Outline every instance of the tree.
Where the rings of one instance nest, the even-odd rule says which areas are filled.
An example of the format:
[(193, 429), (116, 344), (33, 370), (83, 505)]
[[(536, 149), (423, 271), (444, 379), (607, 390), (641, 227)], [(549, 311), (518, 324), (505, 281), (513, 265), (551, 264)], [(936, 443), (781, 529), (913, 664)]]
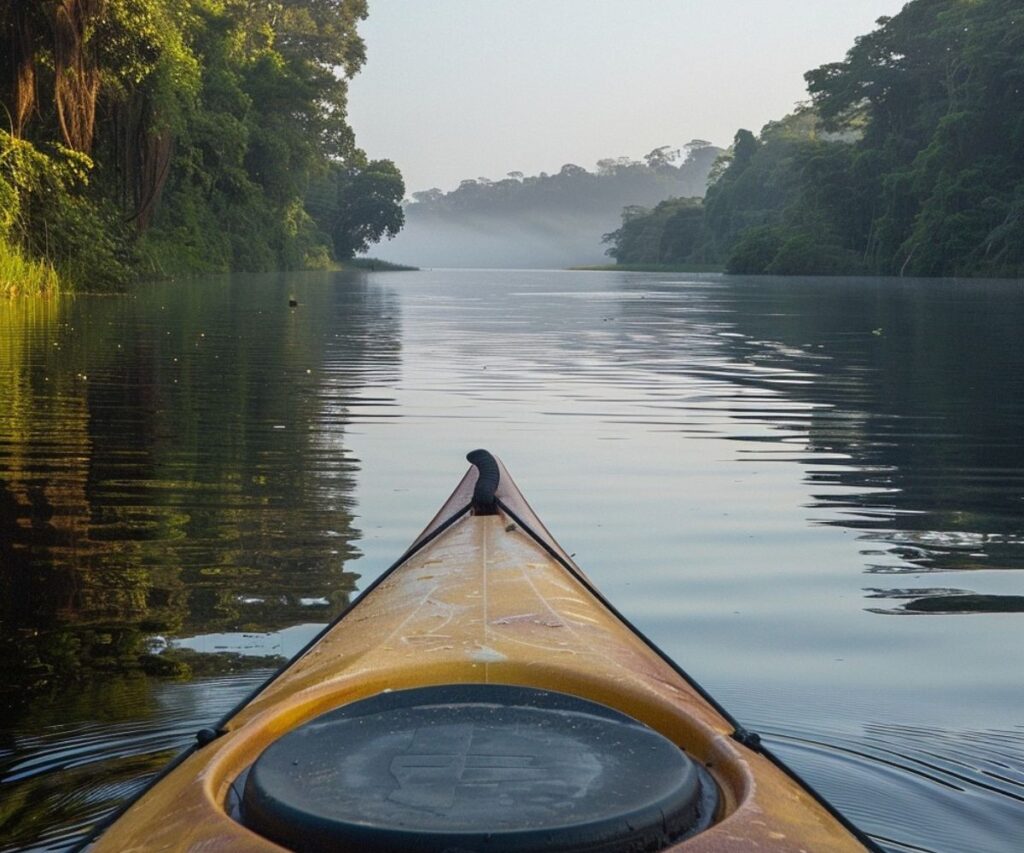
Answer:
[[(368, 12), (363, 0), (0, 0), (0, 100), (14, 135), (43, 159), (22, 158), (33, 170), (15, 170), (0, 191), (10, 209), (18, 211), (20, 248), (57, 262), (73, 276), (93, 281), (115, 269), (125, 278), (132, 266), (159, 273), (241, 269), (295, 268), (327, 252), (303, 203), (314, 176), (327, 174), (334, 162), (345, 166), (356, 180), (367, 165), (346, 118), (347, 82), (365, 62), (365, 47), (356, 28)], [(74, 183), (62, 178), (66, 159), (77, 171)]]
[[(880, 19), (876, 30), (857, 39), (844, 60), (825, 65), (806, 74), (811, 101), (783, 119), (767, 124), (758, 136), (740, 129), (729, 155), (714, 164), (704, 206), (703, 236), (693, 258), (723, 261), (736, 271), (801, 274), (846, 272), (938, 276), (969, 275), (1017, 276), (1024, 273), (1022, 201), (1024, 189), (1024, 19), (1018, 0), (911, 0), (897, 16)], [(650, 221), (630, 221), (630, 233), (647, 234), (657, 218), (652, 210)], [(653, 260), (655, 241), (648, 235), (643, 244)]]
[(680, 158), (681, 154), (680, 149), (673, 149), (671, 146), (665, 145), (654, 149), (644, 156), (643, 160), (648, 167), (654, 169), (669, 167)]
[(745, 230), (732, 249), (726, 265), (729, 272), (736, 274), (764, 274), (779, 253), (785, 238), (777, 227), (765, 225)]
[(444, 196), (444, 191), (436, 187), (430, 189), (412, 193), (412, 198), (415, 203), (427, 205), (440, 201)]
[(843, 61), (823, 66), (805, 75), (815, 106), (829, 127), (862, 130), (855, 167), (871, 193), (864, 250), (872, 266), (880, 272), (937, 275), (963, 274), (983, 270), (990, 274), (1014, 274), (1019, 266), (993, 266), (992, 239), (997, 230), (1003, 235), (1017, 192), (1024, 184), (1024, 110), (1020, 96), (1024, 67), (1024, 20), (1018, 3), (1002, 0), (966, 4), (950, 0), (914, 0), (895, 17), (881, 19), (877, 31), (858, 39)]
[(621, 264), (676, 264), (688, 261), (700, 238), (703, 225), (702, 200), (694, 198), (673, 198), (661, 202), (652, 209), (635, 206), (626, 207), (622, 214), (622, 224), (619, 229), (603, 236), (602, 241), (611, 245), (605, 252)]
[(321, 206), (311, 206), (311, 213), (318, 225), (331, 239), (335, 257), (340, 260), (349, 259), (367, 250), (371, 244), (398, 233), (405, 221), (401, 203), (405, 192), (404, 181), (395, 164), (389, 160), (373, 160), (362, 166), (347, 166), (337, 163), (331, 165), (326, 181), (329, 187), (326, 203)]
[(759, 146), (758, 140), (751, 131), (744, 129), (739, 129), (735, 135), (732, 150), (732, 161), (735, 165), (737, 171), (741, 171), (747, 167), (753, 158)]

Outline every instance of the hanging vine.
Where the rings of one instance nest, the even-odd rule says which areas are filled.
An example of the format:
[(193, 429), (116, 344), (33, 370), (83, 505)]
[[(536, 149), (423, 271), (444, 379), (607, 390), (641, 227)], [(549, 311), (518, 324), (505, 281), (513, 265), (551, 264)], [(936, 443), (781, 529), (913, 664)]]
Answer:
[(162, 191), (168, 179), (174, 147), (172, 133), (167, 130), (159, 130), (151, 97), (144, 93), (138, 93), (117, 105), (112, 112), (114, 155), (119, 181), (120, 204), (128, 222), (140, 231), (145, 231), (151, 223)]
[(3, 58), (0, 62), (0, 89), (9, 108), (6, 118), (12, 135), (19, 138), (23, 136), (25, 126), (36, 102), (36, 63), (35, 58), (41, 21), (38, 5), (16, 0), (0, 0), (0, 30), (5, 48)]
[(104, 0), (60, 0), (53, 9), (54, 58), (54, 89), (57, 117), (61, 133), (68, 147), (87, 154), (91, 150), (95, 133), (96, 104), (99, 93), (101, 75), (96, 56), (95, 46), (90, 38), (92, 27), (103, 10)]

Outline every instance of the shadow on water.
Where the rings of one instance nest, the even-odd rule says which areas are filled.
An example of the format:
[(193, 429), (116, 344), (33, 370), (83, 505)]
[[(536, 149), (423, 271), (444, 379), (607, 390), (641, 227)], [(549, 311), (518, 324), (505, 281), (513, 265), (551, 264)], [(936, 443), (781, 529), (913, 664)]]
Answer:
[(933, 589), (890, 589), (869, 591), (869, 597), (894, 600), (906, 600), (900, 609), (870, 608), (874, 613), (935, 614), (1002, 613), (1024, 613), (1024, 596), (1014, 595), (994, 595), (974, 594), (956, 589), (937, 588)]
[[(860, 531), (870, 571), (879, 575), (1012, 570), (1024, 569), (1024, 449), (1019, 436), (1024, 417), (1024, 351), (1018, 345), (1024, 310), (1020, 283), (887, 282), (851, 281), (828, 286), (792, 284), (783, 288), (765, 284), (754, 304), (739, 312), (738, 336), (729, 339), (737, 358), (769, 368), (804, 371), (811, 380), (788, 388), (787, 394), (810, 405), (803, 424), (816, 507), (839, 515), (825, 522)], [(873, 597), (909, 598), (901, 613), (1020, 613), (1022, 597), (954, 589), (913, 598), (898, 590), (872, 590)]]
[[(399, 363), (398, 306), (359, 277), (314, 274), (220, 279), (152, 287), (131, 298), (0, 301), (0, 500), (0, 652), (5, 664), (0, 696), (1, 847), (51, 843), (58, 848), (135, 788), (197, 729), (226, 708), (283, 658), (280, 643), (263, 641), (261, 654), (201, 640), (219, 632), (246, 632), (267, 638), (296, 624), (326, 621), (347, 604), (358, 576), (346, 570), (360, 535), (353, 523), (353, 492), (358, 463), (345, 448), (345, 427), (368, 382), (390, 380)], [(287, 307), (294, 292), (300, 305)]]

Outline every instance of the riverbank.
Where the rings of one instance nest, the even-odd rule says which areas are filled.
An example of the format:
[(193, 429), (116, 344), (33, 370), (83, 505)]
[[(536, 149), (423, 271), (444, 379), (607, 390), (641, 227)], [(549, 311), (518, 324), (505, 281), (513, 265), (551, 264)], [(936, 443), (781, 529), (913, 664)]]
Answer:
[(23, 295), (35, 296), (50, 295), (61, 290), (59, 277), (54, 268), (45, 261), (27, 258), (18, 248), (0, 239), (0, 296), (11, 297)]
[(337, 269), (357, 269), (369, 271), (419, 271), (419, 267), (405, 265), (368, 257), (361, 257), (347, 260), (339, 263)]
[(725, 271), (724, 266), (718, 265), (688, 264), (617, 264), (587, 265), (573, 266), (568, 269), (576, 271), (608, 271), (631, 272), (653, 272), (662, 273), (666, 272), (699, 273), (716, 273)]
[(332, 260), (363, 253), (380, 240), (397, 234), (403, 223), (404, 182), (396, 165), (360, 149), (344, 110), (348, 85), (366, 59), (358, 27), (368, 12), (358, 2), (342, 16), (333, 3), (247, 4), (184, 1), (176, 3), (80, 4), (12, 4), (0, 17), (0, 50), (7, 66), (0, 101), (0, 242), (5, 243), (0, 293), (33, 292), (56, 282), (62, 292), (124, 292), (139, 282), (161, 278), (330, 267)]
[[(34, 297), (49, 296), (61, 292), (77, 289), (62, 281), (61, 276), (53, 266), (44, 260), (28, 259), (17, 247), (0, 240), (0, 297), (13, 298), (24, 296)], [(398, 264), (374, 258), (357, 258), (331, 264), (330, 268), (337, 271), (353, 269), (371, 272), (419, 271), (418, 267)], [(173, 274), (151, 274), (138, 277), (138, 282), (154, 282), (178, 278)]]

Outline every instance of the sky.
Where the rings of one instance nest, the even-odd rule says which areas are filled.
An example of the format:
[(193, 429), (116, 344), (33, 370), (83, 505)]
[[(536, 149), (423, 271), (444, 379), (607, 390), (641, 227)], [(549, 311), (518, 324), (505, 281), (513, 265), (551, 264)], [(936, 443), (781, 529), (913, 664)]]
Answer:
[(857, 36), (872, 30), (877, 17), (898, 13), (905, 0), (369, 0), (370, 17), (359, 28), (367, 44), (368, 62), (350, 85), (349, 114), (358, 144), (372, 158), (394, 159), (404, 174), (408, 193), (433, 187), (450, 190), (464, 178), (502, 178), (509, 172), (556, 172), (568, 162), (592, 169), (599, 158), (623, 156), (639, 157), (661, 145), (680, 146), (697, 137), (726, 147), (739, 127), (758, 131), (766, 122), (783, 116), (807, 96), (802, 73), (827, 62), (841, 60)]

